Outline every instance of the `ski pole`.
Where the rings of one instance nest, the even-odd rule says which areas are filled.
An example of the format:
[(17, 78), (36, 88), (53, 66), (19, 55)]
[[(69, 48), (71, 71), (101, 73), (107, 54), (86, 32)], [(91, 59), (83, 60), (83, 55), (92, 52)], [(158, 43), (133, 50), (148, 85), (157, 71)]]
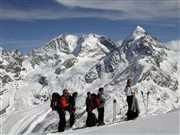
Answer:
[(150, 91), (148, 91), (147, 93), (147, 112), (148, 110), (148, 106), (149, 102), (148, 101), (149, 101), (149, 97)]
[(146, 110), (147, 113), (147, 105), (146, 107), (144, 96), (143, 91), (141, 91), (141, 94), (143, 99), (143, 103)]
[(113, 122), (117, 121), (116, 120), (116, 104), (117, 102), (115, 98), (113, 101)]

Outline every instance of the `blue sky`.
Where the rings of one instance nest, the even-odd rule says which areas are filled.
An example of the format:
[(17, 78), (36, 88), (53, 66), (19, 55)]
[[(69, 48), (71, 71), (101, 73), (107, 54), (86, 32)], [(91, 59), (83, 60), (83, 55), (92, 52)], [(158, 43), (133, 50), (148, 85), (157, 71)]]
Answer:
[(122, 40), (132, 32), (134, 28), (138, 25), (144, 27), (146, 31), (150, 32), (152, 35), (157, 37), (164, 42), (180, 39), (180, 2), (177, 0), (109, 0), (93, 0), (89, 1), (83, 0), (0, 0), (0, 45), (4, 48), (17, 48), (26, 53), (33, 48), (39, 47), (43, 45), (48, 41), (54, 37), (62, 33), (80, 34), (87, 33), (95, 33), (108, 36), (114, 40)]

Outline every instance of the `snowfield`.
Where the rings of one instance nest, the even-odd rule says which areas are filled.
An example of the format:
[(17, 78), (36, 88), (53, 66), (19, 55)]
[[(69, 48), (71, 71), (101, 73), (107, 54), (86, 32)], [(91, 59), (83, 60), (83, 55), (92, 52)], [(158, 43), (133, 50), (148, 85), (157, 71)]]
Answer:
[[(77, 91), (79, 94), (77, 100), (77, 120), (71, 130), (67, 125), (67, 131), (63, 134), (120, 134), (157, 134), (179, 134), (178, 126), (179, 116), (178, 116), (180, 104), (180, 52), (177, 48), (178, 46), (171, 42), (165, 45), (145, 31), (142, 27), (138, 26), (123, 42), (115, 42), (104, 36), (92, 34), (78, 36), (74, 35), (61, 35), (53, 39), (43, 47), (35, 49), (26, 56), (22, 55), (18, 50), (10, 51), (0, 48), (0, 134), (5, 135), (14, 135), (45, 134), (50, 133), (57, 130), (58, 118), (56, 112), (52, 112), (49, 106), (52, 92), (59, 92), (61, 95), (63, 88), (68, 88), (70, 92)], [(107, 125), (103, 127), (95, 127), (87, 129), (77, 130), (73, 129), (84, 127), (86, 118), (85, 105), (86, 93), (89, 91), (96, 93), (99, 87), (104, 87), (106, 99), (105, 110), (105, 122)], [(140, 117), (134, 121), (123, 121), (127, 108), (126, 97), (124, 91), (127, 79), (133, 79), (133, 88), (137, 91), (136, 96), (138, 100), (140, 109)], [(117, 99), (116, 116), (116, 120), (121, 122), (116, 124), (110, 125), (113, 120), (113, 100)], [(70, 118), (67, 112), (67, 120)], [(149, 96), (146, 94), (150, 92)]]
[[(62, 134), (73, 135), (116, 135), (179, 135), (180, 133), (180, 125), (179, 127), (180, 121), (180, 110), (175, 110), (175, 111), (160, 115), (156, 116), (148, 116), (143, 118), (139, 118), (135, 120), (131, 121), (126, 121), (118, 123), (100, 127), (97, 127), (82, 129), (75, 131), (67, 131), (64, 133)], [(60, 135), (60, 133), (50, 133), (47, 135)]]

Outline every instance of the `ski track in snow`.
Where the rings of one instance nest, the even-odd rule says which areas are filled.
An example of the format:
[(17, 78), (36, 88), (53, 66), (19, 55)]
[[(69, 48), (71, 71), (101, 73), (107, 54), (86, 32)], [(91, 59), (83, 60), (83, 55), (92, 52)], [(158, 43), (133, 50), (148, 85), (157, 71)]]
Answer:
[(31, 133), (34, 128), (35, 128), (38, 123), (42, 122), (45, 118), (51, 111), (51, 109), (49, 109), (49, 110), (44, 113), (44, 112), (39, 115), (38, 115), (37, 119), (34, 119), (32, 123), (31, 123), (29, 127), (27, 127), (28, 131), (27, 129), (26, 133), (27, 134)]
[[(13, 135), (25, 134), (24, 135), (31, 133), (35, 126), (43, 120), (44, 120), (48, 113), (52, 112), (47, 103), (45, 104), (33, 107), (25, 103), (28, 102), (29, 99), (27, 99), (27, 94), (29, 94), (28, 89), (28, 85), (25, 85), (20, 87), (16, 90), (15, 96), (16, 95), (15, 103), (14, 104), (15, 109), (12, 113), (11, 111), (10, 114), (7, 118), (3, 126), (4, 134)], [(11, 129), (8, 129), (8, 127), (11, 127)]]
[(51, 110), (48, 108), (42, 107), (44, 106), (40, 106), (35, 108), (31, 108), (28, 110), (18, 111), (12, 115), (11, 116), (11, 117), (7, 119), (6, 124), (8, 123), (15, 124), (13, 125), (5, 125), (5, 127), (12, 127), (9, 132), (8, 130), (10, 129), (6, 129), (4, 130), (8, 132), (6, 133), (10, 135), (29, 134), (38, 123), (42, 121)]

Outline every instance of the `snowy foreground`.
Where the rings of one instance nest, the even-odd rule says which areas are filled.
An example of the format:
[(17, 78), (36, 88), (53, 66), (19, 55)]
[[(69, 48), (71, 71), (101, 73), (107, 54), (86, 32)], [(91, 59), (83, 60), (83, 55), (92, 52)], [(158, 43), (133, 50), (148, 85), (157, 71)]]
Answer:
[[(130, 134), (137, 135), (180, 135), (180, 114), (180, 110), (175, 110), (177, 111), (170, 112), (166, 114), (155, 116), (148, 116), (143, 118), (139, 118), (133, 121), (126, 121), (119, 123), (105, 126), (101, 127), (97, 127), (82, 129), (74, 131), (68, 131), (62, 134), (75, 135), (79, 135), (83, 134), (90, 135), (117, 135), (115, 134), (124, 135), (132, 135)], [(47, 135), (58, 135), (62, 133), (60, 133), (51, 133)]]

